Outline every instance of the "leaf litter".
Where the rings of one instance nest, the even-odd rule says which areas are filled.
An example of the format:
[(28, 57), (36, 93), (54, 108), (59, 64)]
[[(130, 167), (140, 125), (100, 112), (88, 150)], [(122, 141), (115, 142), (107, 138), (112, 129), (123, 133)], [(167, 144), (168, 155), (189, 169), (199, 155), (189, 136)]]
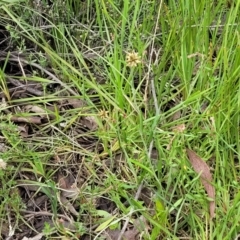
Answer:
[(189, 160), (193, 168), (197, 174), (200, 174), (200, 179), (208, 195), (208, 197), (212, 199), (209, 204), (209, 208), (210, 216), (211, 219), (214, 218), (215, 214), (215, 189), (213, 185), (212, 184), (212, 175), (210, 171), (210, 168), (205, 161), (200, 158), (193, 150), (187, 149), (186, 150), (188, 157)]

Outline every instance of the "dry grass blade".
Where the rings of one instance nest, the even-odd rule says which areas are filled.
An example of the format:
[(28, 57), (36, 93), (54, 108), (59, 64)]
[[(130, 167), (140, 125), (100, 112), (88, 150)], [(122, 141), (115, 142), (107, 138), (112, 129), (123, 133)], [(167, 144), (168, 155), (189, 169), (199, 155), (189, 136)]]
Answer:
[(200, 177), (201, 177), (201, 181), (208, 195), (211, 199), (214, 199), (210, 202), (209, 211), (210, 209), (210, 214), (211, 220), (215, 215), (214, 210), (215, 212), (215, 190), (211, 183), (212, 179), (212, 177), (209, 166), (193, 151), (189, 149), (186, 149), (187, 154), (190, 162), (194, 169), (196, 173), (201, 174)]

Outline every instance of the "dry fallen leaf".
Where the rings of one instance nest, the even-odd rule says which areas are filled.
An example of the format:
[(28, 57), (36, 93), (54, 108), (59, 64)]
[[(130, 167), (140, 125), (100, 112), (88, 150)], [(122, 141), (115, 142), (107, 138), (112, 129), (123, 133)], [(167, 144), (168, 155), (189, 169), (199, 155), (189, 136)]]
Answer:
[(89, 129), (93, 131), (97, 130), (98, 126), (98, 124), (94, 116), (84, 116), (83, 118), (82, 116), (81, 123)]
[[(107, 240), (118, 240), (119, 236), (121, 232), (121, 230), (110, 230), (110, 229), (106, 231), (105, 232), (104, 234)], [(133, 229), (128, 230), (122, 235), (122, 239), (125, 240), (125, 239), (130, 240), (136, 240), (136, 237), (138, 234), (139, 233), (137, 229), (133, 228)]]
[(27, 105), (24, 107), (24, 111), (35, 113), (37, 113), (39, 117), (40, 116), (42, 118), (44, 118), (47, 114), (46, 110), (41, 107), (40, 107), (36, 105)]
[[(147, 224), (146, 220), (142, 215), (140, 218), (136, 219), (133, 223), (133, 227), (124, 232), (121, 238), (123, 240), (135, 240), (139, 239), (138, 236), (142, 231), (147, 231), (149, 230), (149, 226)], [(109, 229), (105, 231), (104, 234), (107, 240), (118, 240), (120, 236), (121, 232), (121, 230), (113, 230)]]
[(186, 130), (185, 124), (181, 124), (179, 125), (178, 125), (174, 127), (173, 126), (173, 131), (177, 133), (181, 133), (184, 132), (185, 128)]
[(17, 126), (21, 136), (24, 138), (28, 137), (29, 126), (30, 125), (21, 123)]
[(84, 101), (80, 99), (68, 99), (67, 102), (68, 100), (68, 104), (70, 104), (74, 109), (79, 108), (87, 107), (87, 103)]
[(215, 190), (211, 183), (212, 181), (212, 177), (209, 166), (207, 165), (205, 161), (204, 161), (193, 151), (189, 149), (186, 149), (187, 154), (190, 162), (193, 167), (193, 168), (197, 174), (201, 174), (200, 177), (202, 183), (209, 197), (209, 198), (213, 199), (210, 203), (209, 207), (210, 215), (211, 220), (215, 215)]
[(80, 191), (76, 184), (75, 183), (73, 177), (69, 176), (71, 175), (65, 176), (59, 172), (58, 175), (58, 183), (61, 190), (61, 194), (63, 197), (70, 198), (74, 199), (75, 198), (79, 195)]
[(4, 143), (0, 143), (0, 152), (3, 153), (7, 151), (8, 150), (8, 146)]
[(25, 237), (21, 240), (41, 240), (43, 236), (43, 235), (44, 234), (40, 233), (35, 236), (30, 238)]
[(6, 169), (7, 163), (2, 159), (0, 159), (0, 169)]

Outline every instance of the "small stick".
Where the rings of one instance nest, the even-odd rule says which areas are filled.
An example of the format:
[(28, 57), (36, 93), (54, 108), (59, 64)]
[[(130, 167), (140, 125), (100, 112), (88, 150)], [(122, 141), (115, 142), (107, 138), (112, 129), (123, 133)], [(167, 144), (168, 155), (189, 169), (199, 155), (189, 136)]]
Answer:
[[(27, 216), (26, 214), (26, 217), (31, 216), (37, 216), (35, 215), (44, 216), (55, 216), (55, 214), (45, 211), (41, 211), (37, 212), (25, 210), (20, 210), (20, 212), (28, 214)], [(64, 215), (60, 214), (57, 214), (57, 217), (66, 219), (67, 221), (72, 222), (72, 220), (68, 217)]]
[(20, 122), (26, 123), (41, 124), (42, 122), (41, 123), (41, 118), (39, 117), (21, 117), (13, 116), (9, 119), (11, 119), (11, 121), (18, 123), (22, 123)]
[(20, 83), (20, 81), (19, 81), (7, 76), (7, 80), (12, 84), (17, 87), (19, 87), (26, 90), (28, 92), (36, 96), (42, 96), (44, 95), (42, 91), (32, 88), (28, 86), (26, 86)]
[[(13, 56), (9, 57), (9, 60), (11, 60), (19, 63), (20, 60), (24, 63), (28, 65), (29, 65), (33, 66), (37, 68), (48, 75), (49, 77), (57, 83), (58, 83), (72, 94), (75, 96), (79, 96), (79, 94), (74, 91), (66, 84), (59, 79), (53, 74), (49, 71), (44, 68), (40, 65), (36, 63), (29, 61), (26, 60), (22, 58), (20, 58), (16, 56)], [(2, 58), (4, 57), (0, 57), (0, 59)]]

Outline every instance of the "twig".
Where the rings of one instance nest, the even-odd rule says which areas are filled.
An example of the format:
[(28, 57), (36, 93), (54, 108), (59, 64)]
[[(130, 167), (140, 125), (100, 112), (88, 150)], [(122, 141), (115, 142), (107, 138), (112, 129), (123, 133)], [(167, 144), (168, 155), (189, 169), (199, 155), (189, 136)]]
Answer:
[(28, 60), (21, 59), (24, 63), (28, 64), (37, 68), (45, 73), (50, 77), (53, 78), (51, 79), (58, 83), (72, 94), (75, 96), (78, 96), (79, 94), (72, 90), (70, 87), (60, 80), (54, 75), (52, 73), (45, 69), (40, 65), (39, 64), (27, 61)]
[[(3, 98), (7, 96), (5, 92), (1, 91), (0, 94), (0, 98)], [(12, 89), (8, 89), (8, 93), (12, 93), (16, 91), (16, 89), (10, 88)]]
[[(79, 96), (79, 94), (74, 91), (66, 84), (59, 79), (53, 74), (47, 70), (45, 69), (40, 65), (36, 63), (26, 60), (22, 58), (19, 58), (19, 56), (10, 55), (10, 57), (8, 59), (12, 61), (17, 62), (21, 61), (26, 64), (29, 65), (33, 66), (40, 70), (46, 74), (54, 81), (57, 83), (58, 83), (72, 94), (75, 96)], [(2, 55), (0, 58), (1, 59), (3, 59)]]
[[(41, 211), (37, 212), (25, 210), (20, 210), (20, 212), (27, 214), (29, 214), (24, 217), (35, 216), (51, 216), (55, 217), (56, 215), (52, 213), (45, 211)], [(57, 214), (57, 217), (66, 219), (67, 221), (72, 222), (72, 220), (67, 216), (61, 214)]]
[(8, 77), (6, 77), (8, 81), (12, 84), (17, 87), (19, 87), (26, 90), (28, 92), (36, 96), (42, 96), (44, 95), (42, 91), (32, 88), (26, 85), (26, 86), (21, 83), (19, 82), (21, 81), (19, 81), (7, 76)]
[[(8, 52), (6, 51), (0, 51), (0, 60), (4, 60), (10, 57), (11, 61), (13, 59), (11, 57), (15, 58), (19, 57), (24, 59), (30, 56), (34, 56), (33, 53), (34, 52), (28, 52), (24, 53), (17, 51)], [(97, 51), (95, 54), (92, 50), (91, 53), (88, 53), (88, 51), (84, 51), (86, 52), (81, 52), (83, 58), (86, 59), (97, 59), (102, 51), (101, 50), (98, 54)], [(63, 56), (76, 57), (76, 55), (71, 53), (63, 53), (59, 52), (58, 54), (59, 56)], [(103, 49), (103, 46), (98, 46), (100, 47), (96, 47), (93, 49)], [(47, 56), (47, 54), (43, 53), (41, 53), (41, 56)], [(3, 42), (0, 42), (0, 46), (1, 44)], [(35, 54), (36, 56), (39, 54)]]
[(160, 114), (160, 110), (158, 104), (156, 94), (154, 82), (154, 77), (151, 78), (151, 80), (150, 80), (151, 70), (152, 72), (152, 67), (151, 67), (154, 51), (154, 45), (157, 34), (158, 24), (160, 16), (160, 14), (162, 6), (162, 0), (161, 0), (158, 12), (157, 20), (156, 22), (154, 31), (153, 40), (151, 44), (151, 49), (149, 59), (148, 70), (146, 76), (146, 86), (144, 96), (144, 101), (147, 102), (147, 96), (149, 81), (150, 81), (152, 95), (153, 96), (154, 104), (156, 112), (156, 115), (158, 115)]

